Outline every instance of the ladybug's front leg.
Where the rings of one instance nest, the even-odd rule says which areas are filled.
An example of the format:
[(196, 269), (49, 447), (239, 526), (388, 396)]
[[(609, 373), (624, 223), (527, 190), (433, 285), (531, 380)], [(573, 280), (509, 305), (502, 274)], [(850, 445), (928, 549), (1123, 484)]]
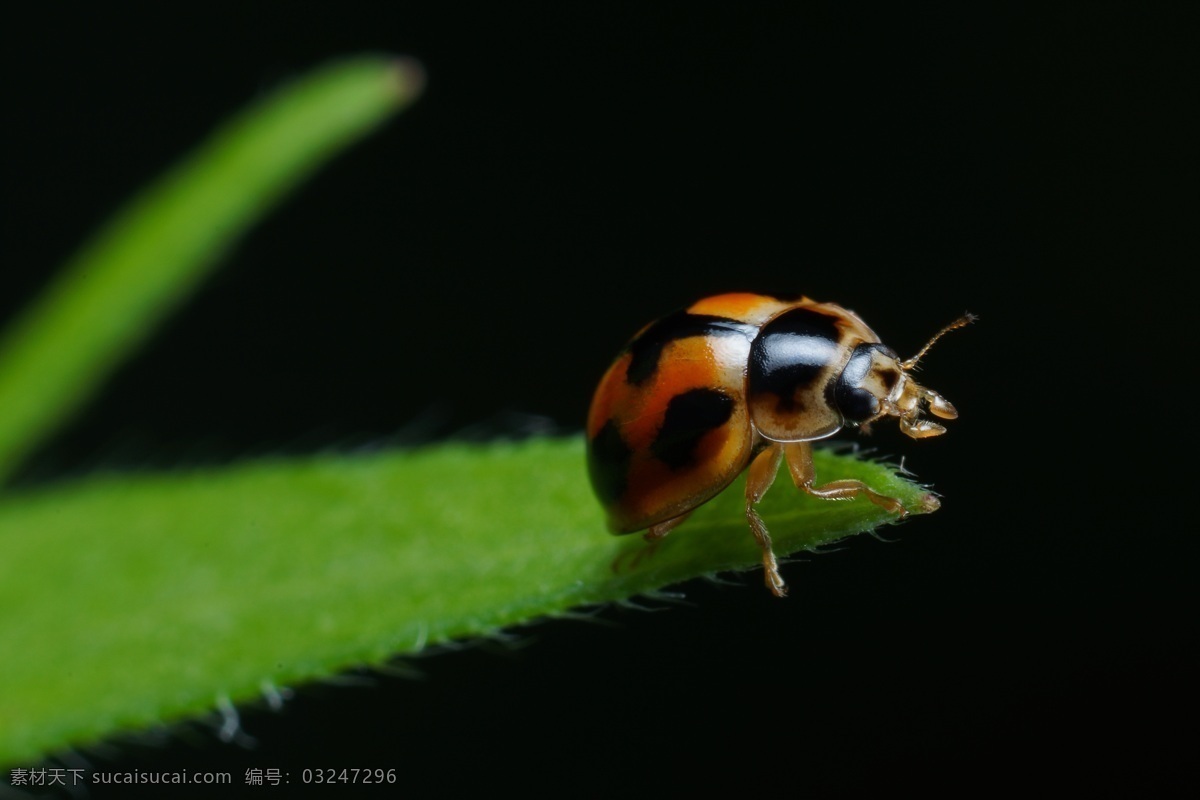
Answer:
[(795, 442), (784, 445), (789, 470), (796, 486), (810, 495), (818, 498), (836, 500), (849, 499), (864, 494), (870, 501), (892, 513), (896, 513), (903, 517), (907, 515), (907, 511), (899, 500), (876, 492), (861, 481), (850, 479), (832, 481), (822, 486), (814, 486), (815, 474), (812, 457), (812, 445), (808, 442)]
[(776, 596), (781, 598), (786, 596), (786, 585), (779, 573), (776, 558), (773, 552), (771, 539), (764, 522), (754, 507), (763, 497), (774, 481), (783, 455), (783, 448), (776, 444), (770, 446), (757, 455), (752, 461), (747, 473), (746, 492), (746, 515), (752, 532), (761, 549), (765, 573), (764, 578), (768, 589)]

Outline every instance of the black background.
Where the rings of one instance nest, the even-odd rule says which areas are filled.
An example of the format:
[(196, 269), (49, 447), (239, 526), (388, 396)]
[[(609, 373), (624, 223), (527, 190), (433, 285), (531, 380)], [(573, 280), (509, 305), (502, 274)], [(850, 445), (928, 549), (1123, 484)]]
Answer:
[(947, 437), (917, 443), (883, 430), (868, 444), (897, 457), (946, 497), (940, 513), (784, 567), (792, 596), (777, 602), (751, 573), (732, 586), (684, 585), (687, 603), (656, 614), (608, 608), (598, 624), (559, 620), (515, 632), (522, 646), (482, 643), (417, 661), (423, 680), (374, 674), (365, 685), (300, 687), (282, 712), (243, 710), (253, 749), (221, 744), (204, 722), (82, 754), (99, 770), (244, 769), (333, 767), (395, 768), (410, 793), (498, 789), (587, 796), (716, 790), (827, 795), (881, 789), (1169, 787), (1193, 776), (1196, 708), (1185, 692), (1199, 665), (1187, 510), (1190, 475), (1175, 468), (1192, 407), (1165, 352), (1186, 340), (1182, 249), (1186, 110), (1195, 104), (1185, 16), (1167, 6), (955, 4), (917, 9), (832, 3), (785, 7), (715, 4), (394, 4), (371, 12), (343, 3), (123, 12), (106, 3), (7, 25), (0, 313), (19, 309), (98, 221), (230, 113), (280, 82), (336, 55), (374, 50), (418, 56), (428, 68), (428, 92), (413, 109), (320, 174), (242, 242), (224, 267), (19, 478), (27, 484), (104, 468), (147, 469), (358, 445), (580, 430), (592, 387), (613, 354), (639, 325), (703, 295), (736, 289), (799, 293), (853, 307), (902, 355), (967, 309), (982, 321), (938, 344), (921, 374), (961, 410)]

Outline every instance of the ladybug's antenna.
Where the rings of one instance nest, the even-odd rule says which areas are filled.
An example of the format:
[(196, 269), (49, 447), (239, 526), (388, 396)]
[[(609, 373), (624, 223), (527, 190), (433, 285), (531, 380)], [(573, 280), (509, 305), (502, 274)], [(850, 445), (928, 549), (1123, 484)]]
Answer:
[(928, 341), (914, 357), (904, 361), (900, 365), (903, 370), (908, 371), (915, 367), (919, 361), (926, 353), (942, 336), (951, 331), (963, 327), (976, 321), (979, 317), (969, 312), (943, 328)]

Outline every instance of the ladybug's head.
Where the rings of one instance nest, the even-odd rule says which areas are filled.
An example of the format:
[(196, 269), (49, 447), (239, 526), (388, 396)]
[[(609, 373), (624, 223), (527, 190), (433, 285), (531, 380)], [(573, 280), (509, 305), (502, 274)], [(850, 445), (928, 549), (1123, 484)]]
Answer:
[(891, 349), (879, 343), (864, 343), (857, 346), (834, 386), (834, 402), (846, 421), (862, 426), (886, 416), (898, 416), (901, 431), (912, 438), (923, 438), (940, 435), (947, 430), (943, 425), (921, 418), (924, 410), (941, 419), (955, 419), (958, 413), (953, 405), (939, 394), (918, 384), (910, 375), (920, 359), (939, 338), (946, 333), (974, 321), (975, 316), (968, 314), (943, 328), (912, 358), (903, 360)]

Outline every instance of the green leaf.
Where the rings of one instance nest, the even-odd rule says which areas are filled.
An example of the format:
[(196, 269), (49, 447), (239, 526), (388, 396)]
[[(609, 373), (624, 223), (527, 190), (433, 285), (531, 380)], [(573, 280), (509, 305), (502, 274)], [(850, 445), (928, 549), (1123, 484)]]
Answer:
[(285, 194), (327, 160), (412, 101), (421, 88), (421, 72), (414, 62), (383, 57), (360, 57), (331, 64), (259, 101), (219, 129), (197, 150), (125, 207), (68, 263), (46, 293), (0, 338), (0, 481), (4, 480), (27, 454), (91, 396), (114, 367), (192, 290), (235, 239), (268, 212)]
[[(6, 612), (0, 642), (0, 763), (17, 763), (112, 734), (210, 711), (220, 700), (245, 701), (270, 690), (419, 651), (427, 645), (480, 634), (578, 606), (627, 598), (700, 575), (760, 566), (760, 553), (745, 522), (742, 482), (700, 509), (650, 556), (639, 536), (609, 536), (585, 475), (581, 440), (541, 440), (486, 446), (449, 445), (409, 452), (255, 463), (209, 472), (92, 478), (73, 485), (6, 496), (0, 503), (0, 607)], [(895, 519), (868, 501), (820, 501), (801, 494), (783, 477), (760, 505), (781, 554), (811, 549)], [(815, 464), (821, 480), (852, 477), (894, 496), (916, 512), (932, 509), (929, 495), (883, 465), (818, 451)], [(757, 573), (753, 590), (766, 592)]]

